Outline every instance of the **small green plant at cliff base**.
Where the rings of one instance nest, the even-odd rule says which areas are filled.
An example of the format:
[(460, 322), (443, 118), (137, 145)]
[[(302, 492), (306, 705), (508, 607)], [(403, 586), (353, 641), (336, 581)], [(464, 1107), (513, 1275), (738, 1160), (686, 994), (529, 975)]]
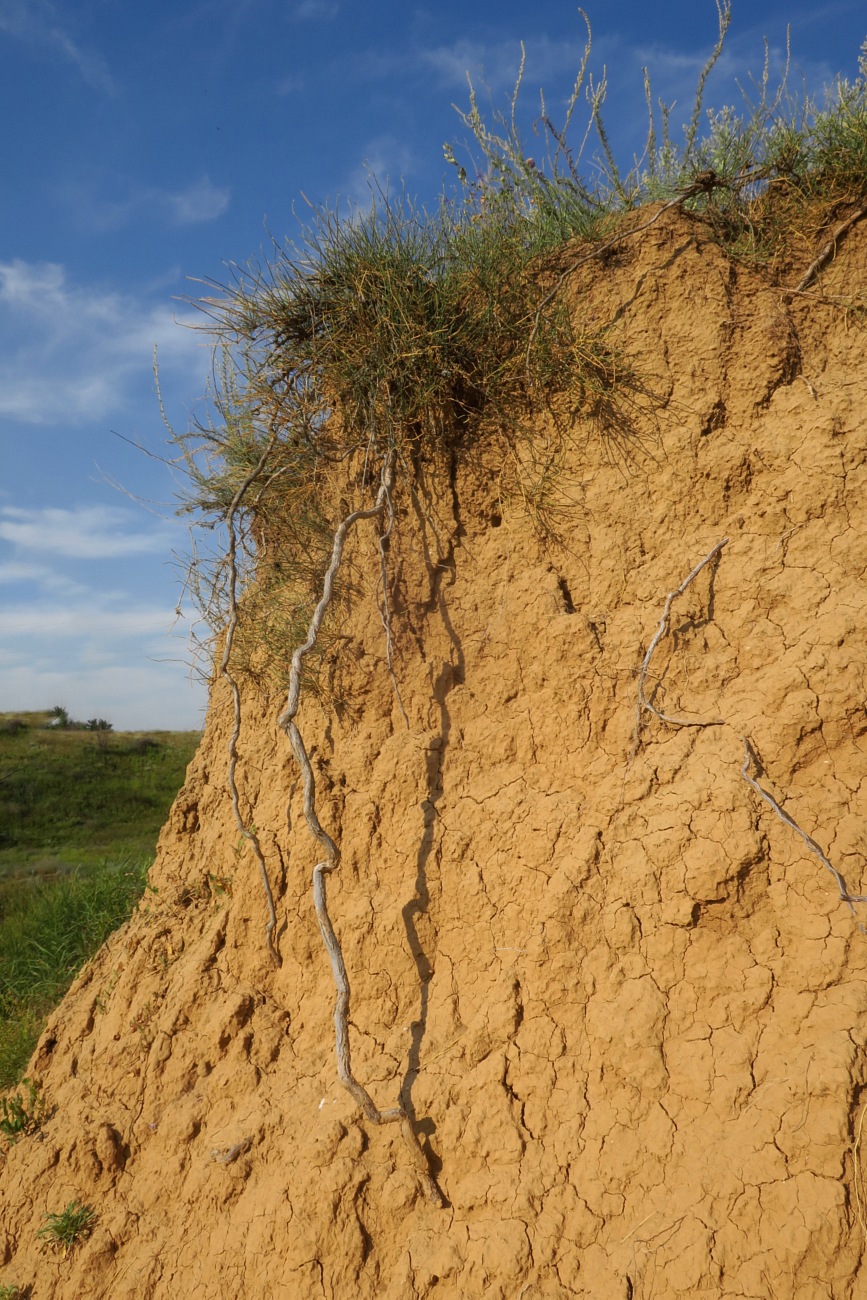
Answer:
[(28, 1300), (32, 1293), (31, 1286), (21, 1287), (14, 1285), (4, 1285), (0, 1287), (0, 1300)]
[(45, 1214), (45, 1224), (36, 1234), (38, 1238), (44, 1239), (46, 1246), (61, 1251), (64, 1257), (75, 1247), (90, 1236), (97, 1218), (96, 1211), (91, 1207), (77, 1200), (72, 1200), (62, 1212)]
[(30, 1135), (39, 1129), (46, 1116), (47, 1109), (40, 1083), (25, 1077), (22, 1081), (24, 1089), (24, 1096), (17, 1092), (10, 1097), (0, 1098), (0, 1132), (12, 1145), (21, 1137)]

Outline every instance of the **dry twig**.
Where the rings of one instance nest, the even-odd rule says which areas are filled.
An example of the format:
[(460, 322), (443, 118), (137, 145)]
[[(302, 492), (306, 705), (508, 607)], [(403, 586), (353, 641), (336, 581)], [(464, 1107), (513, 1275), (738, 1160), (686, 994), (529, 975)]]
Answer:
[(749, 771), (751, 764), (760, 765), (751, 743), (747, 737), (742, 737), (744, 748), (744, 761), (741, 771), (741, 775), (763, 800), (770, 806), (781, 821), (792, 829), (804, 842), (809, 850), (818, 858), (833, 877), (837, 885), (841, 898), (855, 915), (854, 903), (867, 902), (867, 895), (851, 895), (841, 874), (831, 863), (816, 841), (802, 829), (769, 792), (763, 789), (751, 775)]
[(831, 238), (811, 264), (797, 286), (793, 290), (787, 291), (789, 295), (803, 293), (821, 271), (836, 255), (838, 245), (840, 241), (858, 221), (867, 216), (867, 205), (863, 205), (847, 218), (834, 232)]
[(668, 631), (671, 608), (675, 599), (682, 594), (702, 570), (718, 555), (730, 539), (725, 538), (714, 547), (692, 570), (677, 589), (668, 594), (658, 628), (647, 650), (639, 673), (638, 686), (638, 696), (633, 744), (629, 760), (631, 764), (637, 752), (640, 742), (641, 728), (644, 711), (650, 712), (661, 721), (677, 726), (686, 727), (703, 727), (723, 725), (722, 720), (702, 721), (693, 721), (670, 717), (659, 711), (646, 696), (645, 687), (651, 659), (658, 645)]

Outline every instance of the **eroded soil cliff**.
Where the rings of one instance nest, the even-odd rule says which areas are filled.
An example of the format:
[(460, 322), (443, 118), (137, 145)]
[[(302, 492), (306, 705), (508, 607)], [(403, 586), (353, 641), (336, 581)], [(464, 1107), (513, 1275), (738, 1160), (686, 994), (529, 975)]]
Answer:
[[(611, 321), (647, 392), (615, 440), (578, 427), (566, 481), (570, 505), (560, 542), (541, 543), (519, 506), (499, 501), (495, 468), (467, 470), (400, 520), (393, 548), (395, 666), (409, 728), (393, 694), (373, 592), (378, 566), (372, 527), (352, 543), (358, 589), (329, 706), (308, 699), (299, 718), (318, 772), (322, 820), (341, 843), (344, 863), (328, 894), (351, 978), (354, 1067), (379, 1104), (411, 1109), (447, 1207), (427, 1202), (397, 1129), (366, 1124), (336, 1080), (332, 1018), (334, 987), (312, 908), (310, 880), (316, 853), (303, 822), (295, 762), (275, 720), (280, 702), (245, 689), (239, 782), (271, 867), (278, 898), (280, 969), (269, 963), (257, 863), (238, 837), (225, 782), (231, 710), (225, 683), (215, 686), (205, 737), (163, 835), (148, 897), (73, 987), (47, 1028), (32, 1066), (55, 1110), (40, 1134), (9, 1148), (0, 1175), (0, 1284), (33, 1285), (33, 1297), (354, 1299), (429, 1297), (619, 1300), (706, 1295), (853, 1299), (867, 1293), (857, 1137), (867, 1078), (867, 905), (847, 906), (830, 871), (744, 778), (745, 737), (757, 756), (746, 769), (825, 853), (855, 895), (867, 886), (867, 511), (867, 382), (863, 329), (840, 305), (782, 293), (726, 257), (693, 219), (671, 211), (605, 263), (582, 268), (577, 303)], [(66, 1257), (38, 1248), (43, 1216), (76, 1198), (96, 1208), (96, 1230)], [(677, 599), (647, 672), (647, 696), (676, 726), (645, 711), (637, 730), (638, 676), (668, 596), (723, 538), (729, 542)], [(816, 288), (845, 296), (867, 271), (867, 230), (855, 228)]]

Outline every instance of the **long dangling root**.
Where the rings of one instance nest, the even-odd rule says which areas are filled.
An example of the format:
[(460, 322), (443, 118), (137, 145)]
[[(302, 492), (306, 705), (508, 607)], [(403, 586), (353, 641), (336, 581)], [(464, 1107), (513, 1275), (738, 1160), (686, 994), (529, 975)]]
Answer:
[(339, 849), (321, 824), (316, 811), (315, 778), (304, 741), (295, 721), (300, 701), (301, 672), (304, 658), (316, 645), (324, 617), (331, 602), (347, 536), (357, 522), (390, 513), (390, 493), (393, 475), (393, 462), (389, 455), (382, 468), (380, 486), (374, 505), (366, 510), (357, 510), (344, 519), (335, 532), (331, 560), (323, 582), (322, 595), (312, 617), (306, 641), (296, 649), (292, 659), (287, 704), (277, 723), (286, 733), (302, 774), (304, 815), (310, 832), (325, 852), (325, 858), (313, 869), (313, 899), (321, 934), (331, 965), (336, 991), (334, 1018), (338, 1078), (368, 1120), (375, 1124), (398, 1123), (417, 1172), (425, 1195), (432, 1204), (443, 1207), (446, 1202), (432, 1176), (409, 1114), (401, 1106), (381, 1111), (368, 1092), (355, 1076), (352, 1069), (349, 1036), (349, 1014), (351, 991), (343, 955), (327, 909), (326, 876), (339, 869)]

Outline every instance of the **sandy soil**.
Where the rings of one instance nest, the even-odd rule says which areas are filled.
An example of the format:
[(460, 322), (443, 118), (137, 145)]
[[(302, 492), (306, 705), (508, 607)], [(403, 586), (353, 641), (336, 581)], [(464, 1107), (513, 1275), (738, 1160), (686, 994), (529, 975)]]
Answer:
[[(783, 294), (725, 258), (695, 221), (672, 211), (605, 265), (583, 269), (581, 308), (615, 320), (615, 335), (655, 400), (621, 408), (624, 442), (578, 425), (567, 478), (572, 507), (561, 544), (542, 546), (519, 507), (500, 504), (495, 474), (460, 472), (450, 493), (402, 516), (394, 548), (396, 669), (410, 725), (404, 726), (389, 680), (373, 590), (374, 532), (360, 531), (351, 554), (363, 589), (348, 622), (337, 708), (306, 703), (300, 719), (317, 767), (323, 821), (342, 843), (343, 867), (328, 889), (351, 980), (354, 1068), (380, 1105), (410, 1107), (447, 1207), (428, 1203), (396, 1127), (372, 1128), (336, 1081), (332, 979), (313, 914), (310, 877), (314, 860), (290, 749), (275, 723), (279, 702), (245, 691), (241, 796), (261, 835), (278, 893), (280, 970), (268, 962), (258, 867), (234, 827), (225, 779), (231, 711), (225, 687), (215, 687), (205, 737), (162, 837), (150, 891), (133, 920), (106, 945), (53, 1016), (32, 1064), (56, 1110), (40, 1135), (9, 1148), (0, 1175), (0, 1284), (32, 1285), (35, 1299), (289, 1297), (301, 1300), (559, 1300), (643, 1300), (697, 1296), (853, 1300), (867, 1294), (857, 1138), (867, 1078), (867, 905), (847, 906), (828, 867), (744, 778), (745, 737), (756, 755), (745, 770), (816, 843), (856, 895), (867, 883), (864, 828), (867, 811), (867, 447), (864, 331), (839, 308)], [(94, 1234), (66, 1257), (39, 1250), (36, 1229), (74, 1197), (97, 1209)], [(820, 283), (824, 293), (843, 293), (867, 271), (867, 229), (855, 229)], [(646, 695), (674, 724), (637, 708), (640, 670), (670, 594), (723, 538), (729, 541), (678, 598), (647, 669)]]

